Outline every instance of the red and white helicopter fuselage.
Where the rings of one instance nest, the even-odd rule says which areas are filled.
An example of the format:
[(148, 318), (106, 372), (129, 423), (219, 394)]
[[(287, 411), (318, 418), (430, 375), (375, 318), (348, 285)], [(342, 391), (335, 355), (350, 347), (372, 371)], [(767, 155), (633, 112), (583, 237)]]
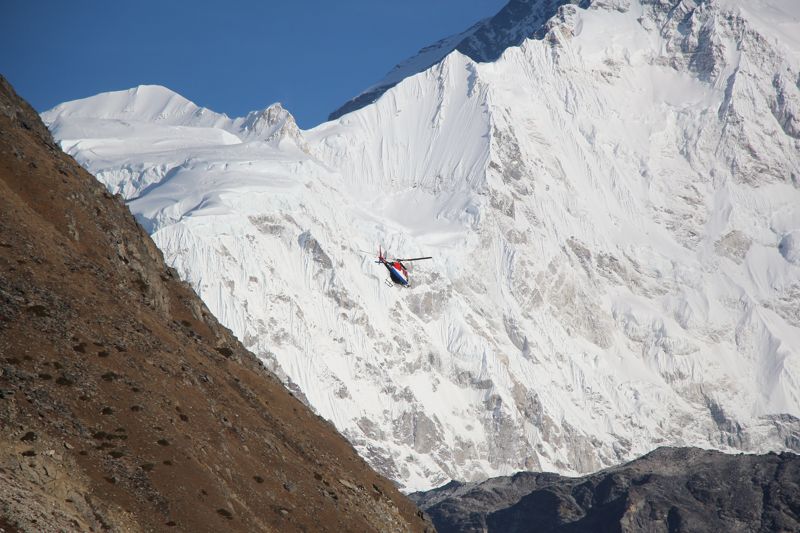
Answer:
[(388, 271), (390, 276), (390, 280), (394, 283), (408, 288), (410, 282), (407, 269), (403, 262), (407, 262), (414, 261), (431, 259), (431, 256), (417, 258), (388, 260), (383, 254), (381, 249), (379, 248), (378, 260), (376, 262), (384, 265)]

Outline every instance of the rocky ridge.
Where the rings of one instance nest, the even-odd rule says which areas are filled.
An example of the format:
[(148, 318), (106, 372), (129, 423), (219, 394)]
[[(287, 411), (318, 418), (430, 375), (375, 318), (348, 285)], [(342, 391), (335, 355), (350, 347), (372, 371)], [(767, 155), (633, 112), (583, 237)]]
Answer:
[(431, 515), (439, 533), (591, 532), (611, 531), (692, 532), (754, 532), (797, 531), (800, 527), (800, 456), (789, 453), (758, 456), (744, 455), (731, 456), (708, 450), (660, 448), (630, 463), (580, 478), (567, 478), (553, 474), (527, 472), (470, 484), (453, 482), (443, 487), (410, 496)]

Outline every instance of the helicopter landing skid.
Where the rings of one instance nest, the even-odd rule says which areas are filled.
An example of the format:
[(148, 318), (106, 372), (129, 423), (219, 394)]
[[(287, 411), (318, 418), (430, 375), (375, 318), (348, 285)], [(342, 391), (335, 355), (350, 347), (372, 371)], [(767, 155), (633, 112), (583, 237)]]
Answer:
[(394, 284), (393, 283), (390, 278), (386, 278), (384, 281), (385, 284), (389, 287), (393, 287)]

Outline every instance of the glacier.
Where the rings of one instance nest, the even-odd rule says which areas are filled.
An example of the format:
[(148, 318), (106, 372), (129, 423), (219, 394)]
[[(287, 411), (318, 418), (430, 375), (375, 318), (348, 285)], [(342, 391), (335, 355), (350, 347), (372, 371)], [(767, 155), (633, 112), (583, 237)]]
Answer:
[[(41, 115), (64, 150), (125, 200), (166, 257), (218, 317), (300, 397), (339, 429), (375, 468), (407, 490), (429, 489), (450, 479), (473, 480), (531, 469), (579, 475), (626, 461), (662, 445), (700, 446), (731, 452), (800, 451), (800, 37), (800, 4), (791, 0), (597, 0), (591, 1), (513, 0), (518, 28), (505, 28), (516, 38), (489, 60), (478, 62), (457, 49), (467, 34), (445, 40), (405, 63), (373, 102), (309, 130), (301, 130), (280, 103), (237, 119), (202, 108), (162, 86), (142, 86), (62, 104)], [(385, 286), (385, 270), (367, 253), (380, 245), (399, 256), (434, 255), (411, 271), (411, 288)]]

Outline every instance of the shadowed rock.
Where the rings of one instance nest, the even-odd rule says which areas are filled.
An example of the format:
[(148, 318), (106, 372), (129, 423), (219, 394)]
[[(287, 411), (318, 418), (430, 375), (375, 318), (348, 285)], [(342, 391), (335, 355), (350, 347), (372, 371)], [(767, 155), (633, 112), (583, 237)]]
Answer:
[(439, 533), (470, 532), (598, 532), (645, 531), (677, 533), (682, 532), (764, 532), (800, 530), (800, 456), (788, 453), (760, 455), (727, 455), (719, 452), (688, 448), (661, 448), (633, 462), (580, 478), (568, 478), (553, 474), (525, 472), (509, 477), (494, 478), (481, 483), (462, 484), (455, 482), (424, 493), (410, 495), (431, 516)]

